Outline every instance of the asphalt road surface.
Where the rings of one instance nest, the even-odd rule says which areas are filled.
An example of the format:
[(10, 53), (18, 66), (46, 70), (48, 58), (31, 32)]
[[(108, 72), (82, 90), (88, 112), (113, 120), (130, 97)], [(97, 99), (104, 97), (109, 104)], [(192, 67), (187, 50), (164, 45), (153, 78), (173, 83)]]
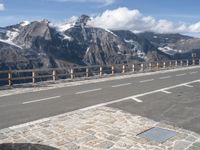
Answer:
[(76, 86), (59, 88), (50, 90), (26, 93), (8, 96), (0, 97), (0, 129), (6, 128), (11, 126), (29, 122), (32, 121), (80, 109), (88, 109), (101, 106), (107, 106), (121, 109), (128, 112), (150, 118), (156, 121), (172, 124), (200, 133), (200, 68), (187, 69), (161, 73), (144, 76), (119, 79), (96, 83), (90, 83)]

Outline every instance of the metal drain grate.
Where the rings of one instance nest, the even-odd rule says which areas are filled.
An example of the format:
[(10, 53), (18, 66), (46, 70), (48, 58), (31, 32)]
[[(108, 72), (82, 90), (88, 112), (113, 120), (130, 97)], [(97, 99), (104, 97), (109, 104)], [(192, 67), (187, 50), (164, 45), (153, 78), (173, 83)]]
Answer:
[(175, 136), (176, 136), (177, 133), (176, 132), (164, 129), (155, 127), (156, 128), (151, 128), (151, 129), (142, 133), (138, 135), (140, 137), (149, 139), (157, 142), (162, 143)]

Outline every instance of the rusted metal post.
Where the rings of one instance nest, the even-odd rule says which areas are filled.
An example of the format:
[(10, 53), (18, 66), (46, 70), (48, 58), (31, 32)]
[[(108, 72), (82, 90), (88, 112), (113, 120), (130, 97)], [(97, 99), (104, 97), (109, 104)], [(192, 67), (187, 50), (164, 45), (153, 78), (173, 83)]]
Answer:
[(12, 86), (12, 72), (10, 70), (8, 73), (8, 85), (11, 86)]
[(113, 76), (115, 72), (114, 71), (115, 68), (114, 67), (113, 65), (111, 69), (112, 69), (112, 74)]
[(103, 75), (103, 68), (104, 67), (100, 66), (100, 77), (104, 76)]
[(36, 72), (34, 71), (32, 71), (32, 83), (35, 84), (36, 82)]
[(123, 65), (122, 68), (122, 73), (125, 73), (125, 65)]
[(86, 77), (89, 77), (89, 68), (86, 68)]
[(71, 79), (74, 79), (74, 69), (72, 68), (71, 67), (70, 72)]
[(133, 64), (132, 67), (132, 72), (135, 72), (135, 64)]

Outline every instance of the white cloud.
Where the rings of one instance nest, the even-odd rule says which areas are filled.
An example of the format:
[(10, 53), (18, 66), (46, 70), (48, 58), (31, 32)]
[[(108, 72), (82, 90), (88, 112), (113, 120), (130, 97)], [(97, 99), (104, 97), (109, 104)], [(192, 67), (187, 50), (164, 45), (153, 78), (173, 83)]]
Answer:
[(189, 26), (189, 31), (192, 32), (196, 33), (200, 33), (200, 22), (198, 22)]
[(105, 5), (109, 5), (117, 1), (115, 0), (55, 0), (53, 1), (66, 2), (78, 2), (87, 3), (85, 2), (90, 3), (97, 3)]
[(5, 9), (5, 8), (4, 4), (0, 3), (0, 11), (4, 11)]
[(171, 21), (162, 19), (161, 20), (157, 20), (157, 19), (151, 16), (147, 16), (143, 15), (138, 9), (131, 10), (125, 7), (120, 7), (120, 8), (112, 10), (107, 10), (101, 14), (93, 18), (88, 24), (92, 26), (106, 28), (116, 30), (120, 29), (125, 30), (130, 30), (134, 32), (138, 32), (151, 31), (161, 33), (199, 33), (200, 31), (200, 22), (193, 24), (179, 23), (175, 23)]

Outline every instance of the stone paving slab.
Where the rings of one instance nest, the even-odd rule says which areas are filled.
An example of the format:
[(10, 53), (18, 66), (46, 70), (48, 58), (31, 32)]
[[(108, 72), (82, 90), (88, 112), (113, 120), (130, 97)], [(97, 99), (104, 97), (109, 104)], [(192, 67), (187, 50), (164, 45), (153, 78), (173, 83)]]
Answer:
[[(85, 110), (79, 110), (46, 119), (41, 120), (26, 124), (8, 128), (0, 130), (0, 150), (8, 149), (11, 150), (81, 150), (102, 150), (106, 149), (115, 150), (185, 150), (200, 150), (200, 135), (193, 132), (182, 129), (161, 123), (156, 122), (147, 118), (127, 113), (121, 110), (107, 107), (100, 107), (95, 109)], [(176, 136), (170, 139), (163, 143), (160, 143), (136, 136), (140, 133), (154, 127), (158, 127), (174, 131), (178, 134)]]

